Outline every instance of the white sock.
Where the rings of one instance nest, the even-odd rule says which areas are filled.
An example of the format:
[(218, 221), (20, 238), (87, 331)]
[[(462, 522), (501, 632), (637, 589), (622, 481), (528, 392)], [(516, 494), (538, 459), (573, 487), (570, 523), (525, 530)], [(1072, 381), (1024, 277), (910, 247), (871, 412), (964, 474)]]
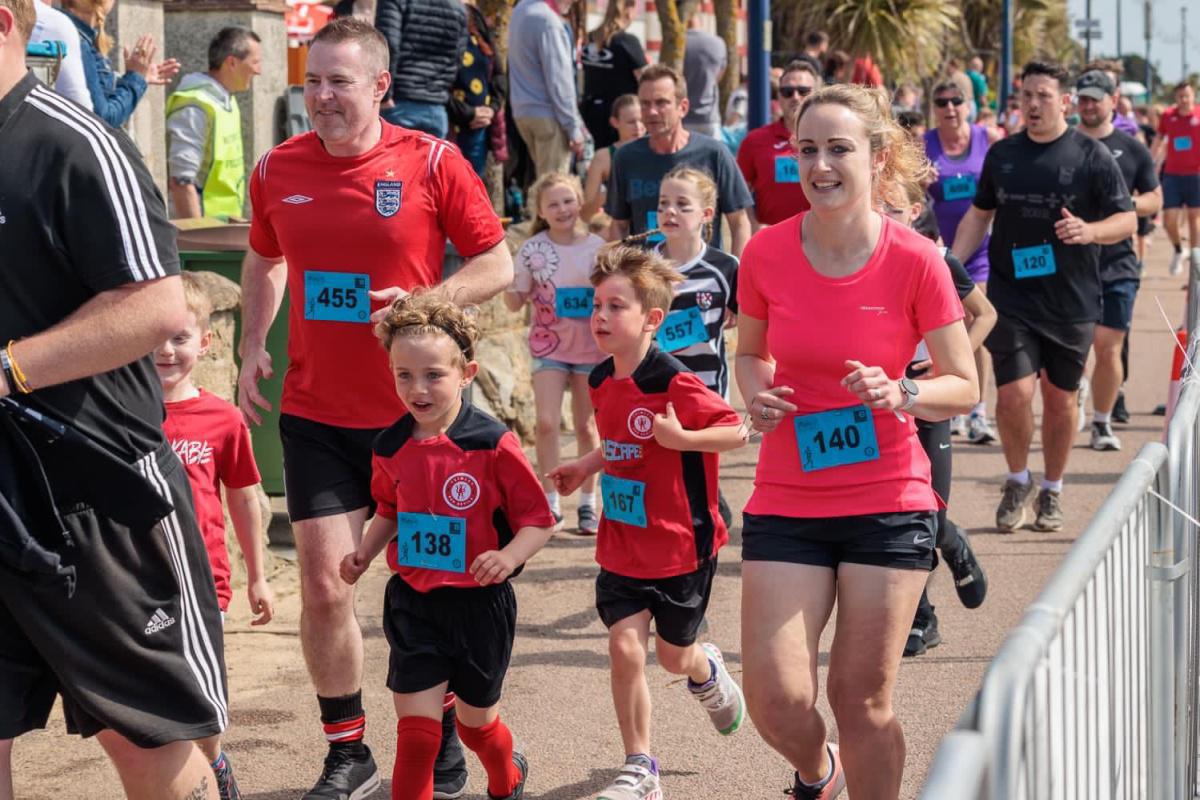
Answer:
[(1061, 493), (1063, 486), (1063, 480), (1051, 481), (1043, 478), (1041, 481), (1041, 488), (1050, 490), (1056, 492)]
[(559, 513), (561, 509), (559, 494), (555, 491), (550, 491), (546, 493), (547, 500), (553, 512)]
[(579, 505), (580, 507), (589, 506), (595, 509), (596, 507), (596, 496), (595, 492), (581, 492), (580, 496)]
[(971, 414), (977, 416), (986, 416), (986, 402), (980, 402), (972, 409)]
[(1027, 468), (1022, 471), (1014, 473), (1012, 472), (1008, 473), (1008, 480), (1016, 482), (1025, 485), (1029, 484), (1031, 480), (1031, 475), (1029, 469)]
[(1111, 412), (1104, 412), (1094, 411), (1093, 416), (1093, 422), (1098, 423), (1105, 424), (1109, 423), (1111, 416)]

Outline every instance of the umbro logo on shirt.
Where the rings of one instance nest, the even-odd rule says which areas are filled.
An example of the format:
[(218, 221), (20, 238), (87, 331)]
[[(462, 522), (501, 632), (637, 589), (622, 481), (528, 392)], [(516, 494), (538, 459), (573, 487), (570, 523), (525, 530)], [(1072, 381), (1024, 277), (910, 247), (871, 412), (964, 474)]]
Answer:
[(145, 626), (144, 633), (148, 635), (156, 633), (175, 624), (176, 622), (175, 618), (168, 615), (159, 607), (150, 618)]
[(300, 194), (297, 194), (284, 198), (282, 202), (295, 205), (303, 204), (312, 202), (313, 198)]
[(773, 145), (775, 149), (779, 149), (781, 150), (789, 146), (790, 142), (785, 140), (785, 141), (778, 142)]

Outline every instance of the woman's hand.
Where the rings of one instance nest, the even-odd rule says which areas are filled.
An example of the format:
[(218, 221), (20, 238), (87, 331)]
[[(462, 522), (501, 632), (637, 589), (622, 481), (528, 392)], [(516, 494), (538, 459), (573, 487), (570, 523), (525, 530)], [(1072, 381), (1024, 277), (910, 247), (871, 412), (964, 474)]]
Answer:
[(842, 381), (842, 385), (872, 409), (897, 410), (904, 404), (905, 400), (897, 382), (890, 379), (881, 367), (869, 367), (857, 361), (845, 360), (845, 366), (852, 371)]
[(752, 425), (755, 430), (765, 434), (774, 430), (783, 418), (797, 410), (797, 406), (783, 399), (794, 394), (794, 389), (784, 386), (778, 386), (759, 392), (753, 399), (748, 408)]

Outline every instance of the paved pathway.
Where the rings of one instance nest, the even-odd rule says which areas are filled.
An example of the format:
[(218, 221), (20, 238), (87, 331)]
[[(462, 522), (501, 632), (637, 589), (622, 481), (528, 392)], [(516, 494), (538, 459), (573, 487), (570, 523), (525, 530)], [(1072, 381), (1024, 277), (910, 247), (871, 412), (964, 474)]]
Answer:
[[(932, 591), (945, 643), (922, 657), (903, 661), (896, 697), (909, 748), (903, 798), (915, 797), (940, 738), (953, 726), (1003, 639), (1141, 445), (1160, 436), (1162, 420), (1148, 414), (1165, 396), (1172, 341), (1153, 298), (1159, 297), (1174, 321), (1183, 308), (1182, 279), (1166, 277), (1167, 242), (1157, 237), (1137, 307), (1127, 402), (1135, 418), (1119, 430), (1125, 448), (1119, 453), (1092, 453), (1081, 433), (1064, 492), (1069, 523), (1063, 533), (1000, 535), (991, 527), (1004, 466), (999, 447), (957, 446), (951, 514), (967, 529), (990, 578), (990, 594), (982, 609), (967, 612), (959, 605), (944, 568), (935, 575)], [(539, 800), (583, 800), (601, 789), (623, 756), (609, 696), (605, 634), (593, 610), (592, 542), (564, 534), (557, 536), (517, 581), (520, 624), (502, 712), (529, 755), (533, 769), (526, 797)], [(248, 628), (243, 598), (237, 596), (227, 631), (232, 718), (227, 744), (248, 800), (298, 799), (319, 773), (323, 749), (315, 703), (299, 651), (297, 634), (299, 594), (291, 567), (274, 578), (281, 599), (278, 618), (266, 630)], [(780, 797), (791, 775), (783, 761), (761, 742), (751, 724), (730, 740), (716, 736), (679, 681), (651, 665), (655, 750), (663, 765), (666, 795), (691, 800)], [(28, 735), (16, 745), (17, 798), (119, 798), (119, 784), (96, 743), (67, 738), (57, 712), (48, 731)], [(394, 743), (394, 711), (384, 684), (387, 650), (378, 619), (386, 573), (381, 562), (361, 583), (359, 614), (367, 633), (366, 695), (368, 740), (385, 775), (390, 774)], [(710, 610), (711, 633), (735, 671), (739, 665), (740, 530), (735, 530), (731, 545), (723, 553)], [(723, 459), (722, 484), (734, 508), (742, 507), (751, 489), (756, 451), (750, 447)], [(483, 771), (473, 759), (469, 798), (485, 798)]]

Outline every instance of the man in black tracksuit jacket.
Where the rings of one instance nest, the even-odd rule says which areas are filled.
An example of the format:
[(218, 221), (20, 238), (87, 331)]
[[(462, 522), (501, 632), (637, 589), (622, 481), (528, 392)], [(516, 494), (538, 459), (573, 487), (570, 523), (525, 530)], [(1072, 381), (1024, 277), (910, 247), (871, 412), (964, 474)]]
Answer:
[(408, 128), (423, 131), (444, 139), (449, 131), (446, 106), (467, 40), (466, 13), (461, 0), (377, 0), (375, 25), (387, 41), (392, 84), (389, 96), (384, 99), (382, 115), (388, 122)]

